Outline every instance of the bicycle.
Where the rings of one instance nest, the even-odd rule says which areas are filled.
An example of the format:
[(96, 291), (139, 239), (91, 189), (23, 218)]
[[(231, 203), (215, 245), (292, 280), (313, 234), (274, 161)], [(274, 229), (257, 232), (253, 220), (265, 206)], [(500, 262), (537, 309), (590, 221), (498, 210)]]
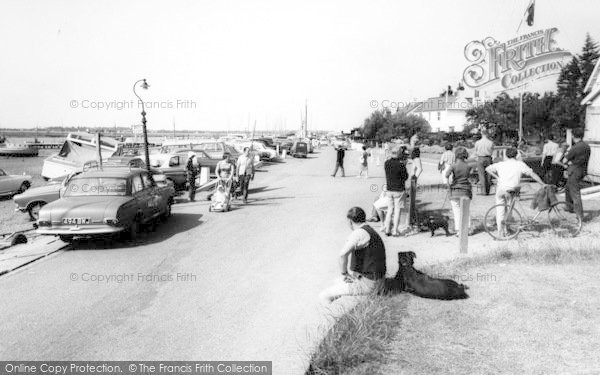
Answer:
[[(486, 213), (484, 219), (484, 227), (486, 232), (493, 238), (497, 240), (507, 240), (516, 238), (521, 231), (542, 223), (537, 219), (543, 212), (547, 211), (549, 224), (553, 231), (557, 236), (567, 238), (576, 236), (580, 233), (582, 226), (582, 221), (579, 216), (568, 209), (566, 202), (562, 201), (558, 202), (543, 210), (538, 209), (536, 213), (533, 217), (524, 217), (515, 206), (519, 205), (522, 212), (526, 212), (520, 202), (521, 185), (516, 188), (506, 192), (508, 196), (504, 204), (497, 204), (491, 207)], [(497, 222), (496, 215), (497, 209), (504, 207), (504, 218), (501, 222), (501, 228), (497, 228)], [(557, 187), (552, 186), (554, 190)]]

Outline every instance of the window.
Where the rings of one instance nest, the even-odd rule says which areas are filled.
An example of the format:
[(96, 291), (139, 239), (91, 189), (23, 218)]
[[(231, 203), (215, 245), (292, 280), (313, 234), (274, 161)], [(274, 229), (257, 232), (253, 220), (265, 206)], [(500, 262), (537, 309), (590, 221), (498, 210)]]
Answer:
[(173, 156), (175, 157), (171, 157), (169, 161), (169, 167), (178, 166), (180, 165), (180, 161), (179, 156)]
[(134, 175), (132, 179), (132, 191), (134, 194), (143, 190), (143, 186), (142, 179), (140, 175)]
[(154, 185), (152, 180), (150, 178), (147, 173), (141, 174), (143, 182), (145, 187), (148, 188), (153, 186)]
[(439, 110), (437, 113), (437, 120), (440, 121), (441, 119), (441, 113)]

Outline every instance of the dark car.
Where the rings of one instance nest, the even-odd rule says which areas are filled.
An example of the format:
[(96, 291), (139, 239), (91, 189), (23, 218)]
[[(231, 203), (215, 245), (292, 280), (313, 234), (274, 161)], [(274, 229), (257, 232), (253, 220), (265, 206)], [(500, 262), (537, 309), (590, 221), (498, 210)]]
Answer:
[(151, 165), (165, 174), (168, 180), (172, 181), (176, 191), (181, 191), (186, 189), (187, 179), (187, 173), (186, 166), (189, 152), (195, 153), (200, 167), (209, 167), (209, 176), (215, 176), (216, 165), (221, 159), (212, 158), (205, 152), (201, 150), (180, 149), (173, 153), (150, 154)]
[(119, 167), (93, 170), (85, 172), (71, 178), (66, 185), (62, 197), (44, 206), (39, 210), (38, 234), (59, 236), (64, 242), (70, 242), (76, 237), (91, 237), (126, 233), (130, 239), (135, 239), (141, 225), (153, 223), (159, 218), (167, 219), (171, 214), (173, 188), (169, 186), (159, 186), (146, 169), (133, 169)]
[(302, 141), (296, 141), (293, 145), (291, 149), (290, 154), (294, 157), (301, 157), (306, 158), (308, 154), (308, 150), (309, 150), (307, 143)]

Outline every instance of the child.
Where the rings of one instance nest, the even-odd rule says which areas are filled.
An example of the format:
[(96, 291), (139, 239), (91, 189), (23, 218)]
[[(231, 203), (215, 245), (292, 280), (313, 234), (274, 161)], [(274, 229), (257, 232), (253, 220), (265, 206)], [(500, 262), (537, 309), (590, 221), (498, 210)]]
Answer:
[(364, 171), (365, 174), (365, 178), (368, 178), (368, 157), (370, 157), (370, 153), (367, 150), (366, 146), (362, 146), (362, 153), (360, 159), (360, 172), (357, 176), (359, 179), (362, 175)]

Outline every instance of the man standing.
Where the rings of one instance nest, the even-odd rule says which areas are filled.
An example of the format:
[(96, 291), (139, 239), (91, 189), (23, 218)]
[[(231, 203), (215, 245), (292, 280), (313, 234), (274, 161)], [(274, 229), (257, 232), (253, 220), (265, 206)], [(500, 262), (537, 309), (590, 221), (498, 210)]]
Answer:
[[(386, 256), (384, 243), (375, 230), (365, 223), (366, 216), (364, 210), (359, 207), (353, 207), (348, 212), (346, 216), (352, 232), (345, 245), (339, 255), (340, 279), (336, 284), (323, 291), (320, 295), (322, 301), (329, 303), (342, 296), (349, 295), (366, 295), (376, 291), (385, 277), (386, 271)], [(348, 263), (349, 256), (351, 258), (349, 268)]]
[(343, 160), (345, 156), (345, 151), (343, 147), (339, 145), (336, 149), (337, 153), (336, 166), (334, 171), (331, 177), (335, 177), (337, 173), (338, 169), (341, 169), (342, 177), (345, 177), (345, 173), (343, 165)]
[(239, 181), (241, 187), (243, 198), (243, 202), (247, 203), (248, 192), (249, 184), (250, 180), (254, 180), (255, 170), (253, 157), (250, 156), (248, 147), (244, 147), (243, 154), (239, 156), (237, 163), (236, 170)]
[(196, 181), (198, 170), (197, 160), (194, 152), (190, 151), (188, 154), (188, 159), (186, 164), (186, 168), (187, 180), (189, 188), (189, 201), (193, 202), (195, 201), (196, 185)]
[(547, 181), (551, 180), (550, 172), (553, 158), (559, 150), (559, 146), (554, 140), (554, 136), (551, 134), (549, 134), (547, 143), (543, 147), (541, 162), (540, 161), (544, 174), (544, 180)]
[[(406, 197), (405, 192), (405, 185), (408, 178), (408, 173), (406, 167), (406, 156), (403, 151), (401, 156), (399, 150), (395, 148), (392, 152), (392, 157), (384, 163), (384, 167), (386, 178), (386, 186), (387, 190), (385, 193), (387, 200), (387, 213), (381, 230), (388, 236), (392, 235), (399, 236), (398, 228), (400, 219), (400, 209), (404, 206), (404, 202)], [(393, 217), (393, 225), (390, 233), (390, 226), (392, 222)]]
[(481, 132), (481, 138), (474, 145), (474, 151), (477, 158), (477, 166), (479, 178), (479, 182), (481, 190), (480, 194), (485, 195), (489, 195), (491, 183), (489, 174), (486, 171), (486, 169), (492, 162), (493, 142), (487, 137), (487, 133), (484, 131)]
[(505, 151), (507, 159), (501, 162), (489, 165), (486, 170), (489, 174), (497, 179), (496, 195), (495, 198), (497, 207), (496, 212), (496, 220), (498, 231), (498, 237), (505, 237), (505, 229), (503, 224), (505, 213), (505, 207), (508, 202), (507, 197), (512, 191), (516, 191), (519, 187), (521, 176), (524, 174), (529, 176), (542, 185), (545, 185), (544, 181), (528, 166), (522, 161), (515, 159), (518, 153), (516, 148), (510, 148)]
[(565, 157), (568, 165), (567, 172), (568, 177), (567, 180), (565, 193), (566, 197), (566, 202), (569, 209), (573, 211), (583, 220), (583, 209), (581, 197), (581, 182), (586, 175), (591, 152), (589, 145), (583, 141), (584, 130), (580, 128), (575, 128), (572, 133), (574, 141), (573, 145)]

